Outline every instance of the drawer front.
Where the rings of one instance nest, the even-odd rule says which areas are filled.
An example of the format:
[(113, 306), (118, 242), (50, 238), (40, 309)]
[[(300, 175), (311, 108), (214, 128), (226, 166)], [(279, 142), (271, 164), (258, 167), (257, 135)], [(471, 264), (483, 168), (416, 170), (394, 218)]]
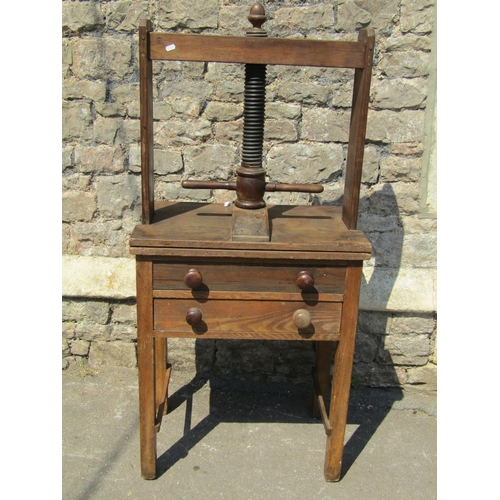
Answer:
[[(338, 340), (342, 304), (333, 302), (327, 303), (319, 302), (313, 305), (307, 304), (303, 301), (247, 300), (224, 300), (212, 299), (205, 301), (198, 301), (194, 299), (166, 299), (156, 298), (154, 302), (154, 330), (165, 336), (203, 337), (212, 338), (236, 338), (314, 340)], [(297, 310), (306, 310), (310, 318), (310, 326), (300, 329), (295, 325), (294, 314)], [(187, 312), (192, 308), (197, 308), (202, 314), (201, 322), (192, 327), (186, 320)]]
[(214, 291), (277, 292), (293, 293), (301, 291), (296, 282), (298, 274), (304, 271), (308, 271), (314, 279), (314, 286), (312, 291), (319, 293), (342, 294), (344, 289), (346, 271), (345, 266), (321, 265), (316, 266), (304, 265), (291, 265), (280, 263), (263, 265), (227, 262), (208, 262), (192, 260), (188, 260), (180, 262), (165, 262), (159, 261), (153, 262), (153, 290), (189, 290), (184, 281), (189, 270), (195, 268), (201, 273), (202, 280), (201, 290)]

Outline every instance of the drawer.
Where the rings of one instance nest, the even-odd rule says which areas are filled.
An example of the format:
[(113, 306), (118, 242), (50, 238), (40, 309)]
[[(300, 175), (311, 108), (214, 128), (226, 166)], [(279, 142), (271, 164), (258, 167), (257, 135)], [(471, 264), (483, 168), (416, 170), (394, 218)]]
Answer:
[[(229, 300), (211, 299), (204, 301), (193, 299), (166, 299), (154, 298), (153, 320), (155, 333), (160, 333), (165, 336), (221, 338), (234, 338), (300, 340), (337, 340), (339, 335), (342, 304), (337, 302), (318, 302), (312, 305), (300, 300), (292, 301), (264, 300)], [(306, 312), (310, 319), (310, 326), (298, 329), (293, 314), (298, 310)], [(192, 327), (185, 318), (191, 308), (197, 308), (201, 314), (201, 321)]]
[(195, 269), (201, 274), (202, 284), (195, 289), (209, 291), (281, 292), (290, 293), (302, 292), (297, 283), (299, 273), (307, 272), (313, 279), (313, 287), (310, 291), (318, 293), (343, 294), (346, 271), (345, 265), (310, 265), (311, 261), (303, 265), (295, 263), (291, 265), (281, 262), (262, 265), (257, 264), (226, 261), (206, 261), (193, 259), (179, 262), (171, 261), (153, 261), (153, 290), (190, 290), (185, 283), (185, 278), (191, 269)]

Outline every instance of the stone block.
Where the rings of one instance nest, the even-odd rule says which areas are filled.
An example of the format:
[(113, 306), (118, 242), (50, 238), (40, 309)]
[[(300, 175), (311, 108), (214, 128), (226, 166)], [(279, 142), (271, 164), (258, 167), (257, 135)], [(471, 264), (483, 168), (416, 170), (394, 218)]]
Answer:
[(429, 335), (435, 331), (436, 323), (435, 318), (431, 316), (415, 315), (396, 315), (390, 318), (388, 332), (390, 334), (424, 334)]
[(396, 269), (364, 266), (359, 308), (365, 311), (386, 311), (415, 312), (419, 313), (426, 312), (431, 313), (437, 311), (436, 300), (436, 289), (437, 281), (435, 269), (423, 268), (402, 268)]
[(391, 109), (414, 108), (420, 108), (424, 107), (428, 91), (427, 84), (427, 80), (422, 78), (406, 79), (400, 78), (390, 79), (384, 79), (379, 81), (375, 80), (372, 86), (373, 98), (373, 106), (378, 109)]
[(265, 111), (266, 119), (271, 119), (280, 120), (287, 119), (292, 120), (299, 119), (302, 113), (302, 109), (300, 105), (280, 102), (268, 102), (265, 107)]
[(63, 99), (89, 99), (93, 101), (104, 101), (106, 97), (106, 82), (85, 80), (79, 80), (74, 78), (63, 81), (62, 95)]
[(383, 387), (399, 387), (403, 385), (407, 382), (407, 372), (403, 367), (395, 366), (381, 366), (375, 363), (358, 363), (353, 365), (353, 371), (352, 382), (354, 386)]
[(92, 115), (89, 103), (80, 101), (63, 101), (62, 106), (62, 139), (68, 141), (75, 140), (87, 140), (91, 139), (93, 134), (92, 123)]
[(62, 2), (62, 26), (63, 32), (71, 33), (91, 31), (104, 27), (104, 21), (101, 10), (101, 6), (97, 3), (93, 2)]
[(407, 383), (414, 385), (419, 385), (422, 389), (430, 391), (437, 391), (437, 367), (435, 364), (429, 363), (427, 365), (419, 367), (414, 367), (408, 368), (408, 378)]
[(227, 180), (234, 175), (235, 166), (239, 164), (239, 159), (237, 156), (237, 151), (235, 147), (227, 145), (207, 145), (199, 146), (187, 147), (184, 154), (186, 177), (192, 177), (201, 175), (206, 178), (216, 180)]
[(361, 332), (357, 332), (354, 356), (354, 363), (370, 363), (374, 361), (377, 353), (379, 341), (379, 336), (375, 335), (366, 334)]
[[(372, 28), (377, 31), (383, 30), (384, 32), (390, 32), (399, 18), (399, 0), (355, 0), (355, 2), (359, 7), (370, 15), (371, 19), (367, 27)], [(340, 7), (340, 1), (339, 3), (339, 9)]]
[(205, 119), (193, 120), (180, 120), (174, 118), (166, 122), (159, 122), (155, 128), (155, 139), (159, 146), (163, 148), (191, 145), (208, 140), (212, 134), (211, 122)]
[(382, 341), (379, 347), (377, 358), (378, 363), (385, 365), (392, 365), (422, 366), (427, 364), (430, 351), (430, 343), (428, 335), (408, 335), (392, 334), (394, 335), (383, 336)]
[(102, 342), (96, 341), (91, 344), (88, 362), (90, 367), (94, 369), (97, 369), (105, 367), (120, 367), (133, 368), (137, 367), (136, 347), (135, 343), (115, 341), (116, 342)]
[(78, 339), (88, 341), (102, 340), (103, 341), (109, 338), (109, 327), (105, 325), (100, 325), (90, 321), (82, 320), (77, 323), (75, 327), (75, 337)]
[(77, 322), (86, 321), (103, 325), (107, 324), (110, 313), (110, 308), (108, 303), (100, 301), (84, 300), (78, 300), (76, 301), (70, 300), (63, 301), (62, 316), (63, 321), (72, 321)]
[(63, 337), (67, 339), (71, 339), (75, 338), (75, 331), (76, 323), (74, 322), (63, 322), (62, 327), (62, 333)]
[(65, 78), (69, 75), (71, 66), (73, 62), (73, 53), (72, 49), (71, 40), (63, 37), (62, 44), (62, 49), (61, 53), (62, 59), (62, 77)]
[(388, 329), (388, 324), (391, 317), (391, 313), (384, 312), (366, 311), (360, 311), (358, 315), (358, 323), (357, 327), (358, 333), (372, 334), (371, 336), (377, 335), (378, 336), (386, 334)]
[(63, 337), (62, 340), (62, 355), (65, 356), (69, 356), (71, 353), (70, 349), (70, 345), (67, 339)]
[(62, 255), (62, 296), (67, 297), (82, 297), (124, 299), (135, 298), (136, 293), (135, 274), (135, 259), (127, 258), (93, 257), (68, 255)]
[(124, 105), (116, 103), (104, 102), (96, 102), (95, 105), (95, 109), (97, 114), (103, 117), (125, 117), (127, 114), (127, 107)]
[(420, 234), (414, 233), (412, 234), (405, 235), (402, 249), (401, 264), (406, 267), (417, 267), (435, 268), (437, 265), (437, 235), (422, 233)]
[(133, 172), (141, 172), (141, 147), (139, 146), (131, 146), (129, 150), (129, 155), (128, 159), (129, 169)]
[(395, 182), (399, 181), (408, 182), (417, 182), (420, 180), (422, 159), (402, 156), (391, 156), (386, 157), (381, 160), (380, 171), (380, 182)]
[(122, 79), (132, 73), (134, 69), (131, 64), (132, 56), (131, 42), (126, 39), (105, 36), (101, 38), (80, 38), (72, 40), (73, 58), (73, 63), (71, 68), (75, 77), (82, 79), (90, 78), (103, 80), (112, 79)]
[(367, 232), (381, 232), (394, 231), (400, 227), (400, 222), (398, 214), (394, 214), (391, 216), (381, 216), (377, 214), (363, 214), (365, 213), (359, 215), (358, 220), (358, 229)]
[(137, 329), (134, 325), (122, 324), (112, 324), (109, 328), (109, 336), (112, 341), (121, 340), (131, 341), (137, 339)]
[(149, 11), (149, 1), (125, 0), (120, 0), (114, 2), (106, 3), (103, 7), (106, 13), (107, 28), (110, 30), (137, 33), (140, 19), (150, 18)]
[(138, 178), (133, 175), (123, 174), (110, 177), (99, 177), (95, 182), (95, 186), (97, 194), (97, 205), (101, 216), (111, 218), (121, 218), (125, 211), (131, 211), (140, 206), (140, 183)]
[(368, 232), (367, 234), (373, 246), (372, 253), (372, 261), (375, 266), (382, 267), (397, 268), (401, 265), (402, 257), (404, 232), (399, 228), (394, 231), (378, 233), (379, 232)]
[(205, 110), (204, 114), (205, 118), (211, 121), (233, 121), (239, 118), (243, 115), (243, 106), (241, 105), (227, 103), (215, 102), (209, 102)]
[(266, 140), (288, 141), (286, 142), (296, 141), (298, 137), (297, 131), (293, 121), (289, 120), (276, 120), (269, 119), (265, 121), (264, 138)]
[(243, 102), (244, 94), (244, 83), (240, 81), (222, 80), (215, 87), (214, 97), (219, 100), (226, 101), (238, 102), (239, 103)]
[(201, 109), (200, 106), (200, 99), (169, 99), (168, 104), (171, 108), (173, 112), (180, 115), (184, 115), (188, 117), (199, 117)]
[(113, 146), (99, 145), (101, 146), (89, 147), (77, 147), (75, 151), (75, 157), (76, 161), (79, 165), (79, 171), (86, 173), (119, 173), (124, 171), (124, 156), (120, 146)]
[(363, 160), (362, 183), (373, 184), (377, 182), (379, 178), (379, 159), (376, 147), (368, 144), (365, 148)]
[(277, 99), (283, 100), (287, 102), (294, 102), (304, 104), (310, 104), (314, 105), (323, 104), (327, 104), (330, 92), (330, 88), (316, 83), (302, 83), (286, 81), (283, 81), (269, 86), (270, 90), (274, 91)]
[(277, 182), (288, 183), (321, 183), (330, 182), (335, 176), (339, 176), (342, 170), (343, 156), (343, 150), (341, 145), (337, 144), (299, 144), (276, 145), (269, 150), (267, 164), (267, 169), (270, 179)]
[(418, 110), (404, 110), (397, 112), (395, 111), (383, 110), (369, 112), (367, 127), (367, 140), (371, 141), (389, 143), (398, 143), (419, 142), (423, 141), (425, 112)]
[(215, 139), (219, 142), (223, 143), (230, 142), (235, 142), (240, 146), (242, 142), (243, 128), (243, 120), (237, 120), (239, 121), (217, 123), (215, 126)]
[(121, 121), (120, 126), (118, 130), (114, 141), (118, 144), (124, 144), (137, 143), (140, 139), (140, 121), (135, 119), (126, 119)]
[(404, 33), (408, 32), (417, 33), (430, 33), (433, 31), (434, 17), (434, 0), (401, 0), (401, 14), (400, 21), (401, 31)]
[(135, 325), (137, 320), (137, 310), (136, 305), (122, 304), (115, 304), (112, 308), (112, 321), (118, 323), (122, 323)]
[(428, 76), (430, 63), (430, 52), (404, 51), (406, 52), (391, 52), (387, 53), (383, 56), (378, 64), (378, 68), (386, 75), (390, 78), (413, 78), (425, 76)]
[(139, 83), (129, 83), (116, 86), (111, 92), (111, 97), (113, 101), (119, 104), (127, 104), (134, 101), (139, 101), (139, 94), (140, 90), (139, 87)]
[(412, 216), (407, 216), (402, 219), (402, 223), (405, 234), (419, 234), (423, 233), (430, 234), (436, 234), (437, 230), (437, 219), (428, 219), (422, 218), (417, 215)]
[(71, 353), (72, 355), (81, 356), (87, 356), (89, 352), (90, 346), (90, 342), (83, 340), (78, 339), (71, 342)]
[(183, 161), (182, 154), (178, 151), (168, 150), (164, 150), (154, 149), (154, 165), (155, 173), (159, 175), (165, 175), (181, 171), (183, 168)]
[(265, 380), (265, 376), (273, 374), (274, 368), (274, 358), (272, 350), (266, 341), (240, 341), (220, 340), (215, 343), (217, 348), (214, 366), (215, 375), (222, 378), (237, 379), (243, 379), (247, 381)]
[(370, 13), (362, 8), (358, 5), (359, 1), (355, 2), (352, 0), (338, 0), (337, 15), (337, 20), (334, 28), (338, 31), (353, 31), (358, 30), (369, 25), (372, 19), (372, 17)]
[(206, 99), (210, 97), (212, 90), (212, 85), (206, 81), (200, 80), (189, 80), (185, 79), (185, 80), (170, 82), (166, 82), (160, 85), (159, 93), (159, 97), (163, 99), (170, 99), (168, 98), (181, 99), (188, 98), (197, 100)]
[(431, 39), (429, 36), (421, 35), (416, 35), (409, 33), (403, 35), (399, 33), (398, 34), (394, 33), (390, 37), (382, 39), (378, 42), (379, 50), (384, 53), (395, 51), (431, 51)]
[(419, 195), (420, 197), (419, 183), (415, 182), (398, 182), (393, 184), (393, 190), (397, 203), (400, 215), (404, 215), (404, 216), (417, 214), (419, 211)]
[(423, 142), (414, 142), (412, 143), (394, 143), (390, 144), (390, 154), (401, 155), (421, 155), (423, 152)]
[(326, 28), (331, 28), (334, 24), (334, 18), (333, 5), (326, 3), (319, 3), (314, 5), (297, 7), (285, 7), (278, 9), (274, 12), (274, 17), (271, 22), (273, 26), (283, 28), (297, 30), (308, 30)]
[[(163, 102), (159, 102), (154, 104), (153, 111), (153, 120), (166, 120), (170, 119), (173, 113), (172, 107), (169, 103)], [(127, 107), (129, 117), (140, 118), (140, 114), (139, 103), (135, 102)]]
[(199, 360), (199, 354), (195, 354), (195, 344), (200, 341), (197, 339), (186, 339), (172, 338), (168, 340), (168, 355), (169, 361), (172, 365), (172, 375), (174, 378), (177, 374), (186, 373), (192, 374), (196, 372), (198, 376), (203, 376), (204, 372), (199, 370), (200, 365)]
[(232, 6), (225, 6), (221, 8), (219, 16), (219, 28), (228, 32), (228, 34), (239, 36), (244, 35), (244, 32), (251, 27), (247, 17), (249, 13), (249, 5), (236, 6), (230, 5)]
[[(126, 105), (125, 110), (126, 108), (126, 114), (129, 118), (140, 119), (140, 105), (138, 101), (132, 101)], [(167, 115), (172, 112), (167, 108), (169, 107), (162, 104), (153, 108), (153, 117), (155, 120), (159, 119), (163, 119), (163, 116)]]
[(62, 148), (62, 168), (63, 172), (66, 168), (73, 166), (73, 156), (74, 148), (70, 146), (66, 146)]
[(72, 228), (68, 251), (82, 255), (91, 256), (118, 257), (129, 256), (128, 239), (130, 232), (126, 230), (121, 220), (116, 221), (104, 221), (85, 223), (73, 223)]
[(198, 2), (194, 3), (188, 0), (172, 0), (165, 3), (160, 3), (158, 6), (157, 17), (159, 26), (164, 29), (179, 28), (199, 29), (202, 28), (218, 28), (218, 22), (219, 4), (217, 0), (206, 0), (203, 2)]
[(332, 83), (331, 88), (331, 96), (332, 94), (331, 104), (333, 107), (348, 108), (350, 109), (352, 104), (352, 98), (353, 88), (352, 84), (346, 84), (344, 81), (339, 83)]
[(349, 127), (350, 121), (350, 113), (341, 111), (321, 108), (303, 109), (301, 138), (312, 141), (325, 142), (348, 142)]
[(96, 199), (94, 194), (81, 191), (70, 191), (63, 193), (62, 204), (62, 217), (63, 221), (69, 222), (83, 220), (91, 220), (96, 210)]
[[(216, 63), (212, 63), (208, 62), (207, 71), (205, 75), (206, 80), (211, 83), (215, 83), (218, 85), (226, 81), (240, 82), (244, 81), (245, 71), (244, 65), (235, 63), (220, 64)], [(267, 67), (267, 72), (269, 73), (271, 67)]]
[(114, 144), (117, 134), (123, 122), (123, 118), (118, 118), (104, 117), (98, 116), (94, 123), (93, 131), (94, 137), (94, 141), (101, 144), (106, 144), (110, 145)]
[(392, 184), (386, 183), (384, 184), (377, 184), (368, 188), (363, 194), (360, 200), (360, 212), (366, 217), (375, 215), (381, 217), (390, 217), (399, 214), (398, 205), (395, 192), (395, 186)]

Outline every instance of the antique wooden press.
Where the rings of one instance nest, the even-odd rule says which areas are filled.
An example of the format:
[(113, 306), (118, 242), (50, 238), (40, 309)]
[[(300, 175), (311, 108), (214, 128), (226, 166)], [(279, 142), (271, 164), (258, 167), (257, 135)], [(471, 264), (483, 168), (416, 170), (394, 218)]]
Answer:
[[(172, 337), (189, 338), (282, 340), (315, 341), (316, 361), (313, 373), (315, 395), (312, 413), (322, 418), (327, 438), (324, 470), (326, 481), (338, 481), (341, 476), (342, 455), (349, 395), (363, 260), (370, 258), (371, 246), (364, 233), (356, 229), (374, 44), (374, 30), (361, 30), (356, 42), (270, 38), (262, 27), (266, 19), (263, 5), (253, 4), (248, 18), (252, 25), (244, 37), (161, 33), (152, 31), (150, 20), (140, 21), (140, 95), (142, 166), (142, 224), (135, 228), (130, 239), (130, 252), (136, 255), (141, 464), (142, 476), (148, 480), (156, 477), (156, 434), (167, 411), (170, 366), (167, 362), (167, 339)], [(182, 184), (184, 188), (225, 189), (237, 191), (233, 205), (154, 201), (152, 64), (154, 60), (196, 61), (245, 64), (244, 125), (241, 163), (232, 182), (185, 180)], [(266, 64), (348, 68), (354, 69), (353, 94), (342, 206), (267, 206), (263, 196), (266, 191), (322, 192), (323, 186), (315, 184), (282, 184), (267, 182), (262, 160), (264, 125)], [(330, 385), (330, 365), (334, 341), (338, 343), (335, 355), (329, 410), (325, 403)]]

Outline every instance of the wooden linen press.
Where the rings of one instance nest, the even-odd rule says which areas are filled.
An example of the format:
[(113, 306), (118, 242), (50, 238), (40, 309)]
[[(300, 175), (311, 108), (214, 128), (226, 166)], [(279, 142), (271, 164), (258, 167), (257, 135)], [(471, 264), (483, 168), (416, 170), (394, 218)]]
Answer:
[[(261, 27), (267, 18), (261, 4), (253, 4), (248, 18), (252, 24), (245, 37), (159, 33), (152, 31), (150, 20), (141, 20), (139, 32), (142, 190), (142, 224), (135, 228), (130, 239), (130, 252), (136, 256), (141, 472), (145, 479), (156, 478), (156, 434), (167, 411), (170, 366), (167, 362), (167, 341), (169, 337), (227, 339), (293, 340), (315, 341), (316, 359), (313, 375), (315, 396), (312, 414), (322, 418), (327, 438), (324, 471), (327, 482), (340, 480), (363, 262), (370, 257), (371, 245), (364, 233), (356, 229), (374, 44), (374, 30), (360, 30), (357, 42), (270, 38)], [(183, 181), (185, 188), (230, 189), (237, 191), (234, 205), (154, 201), (152, 60), (196, 61), (245, 64), (244, 126), (241, 164), (234, 182)], [(262, 161), (266, 68), (268, 64), (350, 68), (355, 71), (343, 201), (343, 206), (265, 206), (264, 191), (322, 192), (323, 186), (267, 183)], [(338, 343), (335, 355), (329, 412), (324, 404), (330, 385), (330, 364), (334, 340)]]

